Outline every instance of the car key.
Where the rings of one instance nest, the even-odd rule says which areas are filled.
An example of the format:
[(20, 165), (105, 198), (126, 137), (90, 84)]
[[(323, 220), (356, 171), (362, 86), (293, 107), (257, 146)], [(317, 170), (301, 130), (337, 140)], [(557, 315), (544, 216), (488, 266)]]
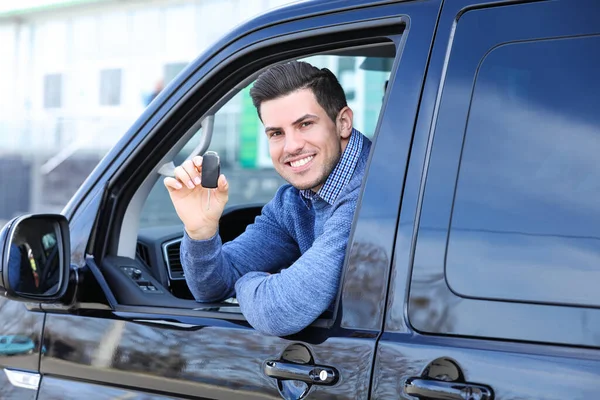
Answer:
[(210, 199), (211, 189), (218, 188), (218, 181), (220, 174), (220, 161), (219, 157), (217, 153), (213, 151), (208, 151), (203, 155), (202, 166), (202, 170), (201, 185), (208, 189), (207, 210), (211, 209), (210, 208)]

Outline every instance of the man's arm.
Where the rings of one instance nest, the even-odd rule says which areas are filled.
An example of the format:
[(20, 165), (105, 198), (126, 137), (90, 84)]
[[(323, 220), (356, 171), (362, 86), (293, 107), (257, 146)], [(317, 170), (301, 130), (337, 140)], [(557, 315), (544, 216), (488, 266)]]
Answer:
[(251, 272), (240, 278), (235, 285), (238, 301), (245, 317), (254, 328), (263, 333), (276, 336), (287, 336), (303, 329), (319, 317), (329, 306), (337, 295), (348, 240), (357, 199), (347, 199), (344, 203), (340, 204), (328, 221), (325, 223), (323, 232), (314, 242), (311, 248), (304, 253), (293, 265), (277, 274), (271, 275), (259, 272)]
[(281, 210), (284, 190), (279, 190), (272, 201), (265, 205), (260, 216), (256, 218), (255, 222), (247, 227), (246, 231), (234, 240), (223, 245), (218, 233), (208, 240), (192, 240), (186, 232), (182, 242), (180, 255), (187, 283), (195, 299), (201, 302), (217, 302), (232, 296), (235, 291), (235, 282), (245, 274), (252, 271), (273, 272), (290, 265), (301, 255), (296, 242), (278, 220), (277, 215), (277, 210)]

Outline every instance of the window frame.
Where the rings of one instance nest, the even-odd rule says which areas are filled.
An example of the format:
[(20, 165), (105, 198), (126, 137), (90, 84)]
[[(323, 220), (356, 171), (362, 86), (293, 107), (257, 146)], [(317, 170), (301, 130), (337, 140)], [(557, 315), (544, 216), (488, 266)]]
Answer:
[[(185, 118), (174, 118), (175, 112), (170, 112), (169, 117), (179, 121), (173, 126), (169, 126), (169, 131), (155, 132), (148, 135), (140, 147), (152, 148), (152, 154), (146, 154), (146, 166), (135, 165), (134, 159), (140, 158), (140, 151), (135, 151), (116, 171), (98, 215), (111, 215), (111, 218), (98, 218), (95, 225), (93, 239), (88, 245), (88, 250), (94, 258), (87, 261), (101, 272), (103, 259), (108, 259), (108, 254), (119, 254), (118, 243), (109, 239), (120, 235), (123, 226), (130, 226), (126, 214), (127, 208), (139, 186), (148, 184), (147, 176), (152, 175), (152, 166), (159, 166), (182, 147), (194, 133), (189, 130), (204, 115), (208, 115), (221, 101), (228, 88), (220, 88), (220, 94), (210, 93), (213, 100), (204, 102), (193, 100), (194, 105), (184, 111)], [(396, 47), (396, 51), (390, 81), (393, 79), (406, 41), (403, 34), (410, 20), (404, 16), (369, 19), (364, 10), (354, 10), (364, 21), (339, 24), (297, 33), (292, 33), (266, 40), (240, 52), (239, 56), (247, 58), (249, 51), (261, 54), (260, 60), (252, 66), (243, 66), (258, 71), (266, 66), (282, 61), (304, 57), (326, 51), (388, 42)], [(123, 305), (118, 303), (111, 291), (107, 296), (113, 303), (117, 311), (127, 313), (167, 314), (174, 316), (185, 316), (204, 317), (219, 320), (246, 321), (242, 314), (206, 310), (216, 305), (203, 305), (190, 301), (200, 307), (195, 309), (145, 305)], [(333, 319), (319, 319), (310, 326), (329, 327), (335, 323), (340, 303), (338, 299)], [(188, 99), (198, 92), (197, 88), (203, 85), (211, 85), (205, 81), (212, 77), (203, 76), (193, 87), (189, 87)], [(157, 155), (159, 149), (169, 145), (163, 140), (161, 146), (148, 144), (158, 137), (170, 139), (169, 151)], [(386, 103), (383, 101), (373, 142), (375, 142)], [(314, 41), (315, 36), (336, 39), (325, 45), (320, 41)], [(188, 66), (181, 76), (175, 79), (172, 85), (180, 84), (181, 77), (192, 67)], [(285, 45), (285, 52), (278, 53), (272, 49), (277, 46), (280, 50)], [(245, 81), (249, 75), (245, 75), (235, 81), (239, 83)], [(105, 289), (113, 290), (103, 278)], [(135, 242), (132, 251), (131, 259), (135, 259)], [(374, 7), (370, 11), (376, 14), (380, 11)], [(373, 35), (364, 35), (364, 30), (369, 30)], [(358, 212), (354, 216), (353, 228), (356, 223)], [(320, 21), (325, 16), (317, 16), (315, 20)], [(349, 33), (355, 33), (356, 37), (347, 37)], [(211, 105), (202, 108), (202, 103)], [(377, 297), (386, 293), (375, 293)], [(338, 297), (343, 289), (341, 284)], [(336, 16), (328, 16), (334, 20)]]
[[(576, 17), (577, 12), (565, 2), (490, 5), (489, 6), (465, 9), (454, 23), (452, 29), (453, 34), (448, 45), (442, 78), (431, 129), (421, 184), (415, 229), (412, 240), (410, 286), (407, 302), (407, 319), (412, 328), (423, 334), (492, 338), (569, 345), (599, 347), (600, 341), (587, 326), (600, 326), (600, 309), (563, 305), (545, 305), (534, 303), (482, 300), (459, 297), (448, 286), (445, 275), (445, 262), (455, 189), (464, 139), (477, 71), (483, 59), (495, 47), (514, 42), (551, 39), (584, 35), (599, 35), (600, 29), (591, 18), (582, 21)], [(497, 21), (511, 21), (510, 30)]]

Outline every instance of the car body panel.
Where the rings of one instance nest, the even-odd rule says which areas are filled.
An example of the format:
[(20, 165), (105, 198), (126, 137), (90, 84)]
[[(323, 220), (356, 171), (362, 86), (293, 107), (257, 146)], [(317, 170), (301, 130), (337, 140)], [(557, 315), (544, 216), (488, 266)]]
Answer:
[[(554, 18), (558, 23), (554, 25), (540, 22), (537, 27), (551, 34), (593, 28), (591, 15), (597, 15), (597, 3), (577, 2), (582, 7), (573, 7), (573, 2), (480, 2), (459, 0), (444, 3), (424, 89), (405, 187), (392, 270), (384, 332), (379, 342), (375, 366), (372, 398), (413, 398), (406, 394), (405, 384), (410, 377), (430, 378), (436, 365), (449, 361), (455, 364), (462, 375), (462, 382), (485, 385), (492, 389), (495, 400), (538, 399), (578, 399), (595, 398), (600, 390), (600, 350), (589, 347), (562, 346), (539, 342), (545, 339), (551, 342), (560, 336), (575, 341), (598, 334), (597, 325), (584, 317), (586, 310), (581, 308), (581, 318), (573, 327), (563, 315), (549, 310), (543, 313), (530, 313), (526, 324), (515, 302), (498, 303), (498, 308), (510, 306), (515, 310), (496, 321), (492, 321), (498, 311), (492, 304), (478, 309), (463, 307), (471, 299), (459, 300), (449, 289), (440, 290), (440, 286), (446, 284), (445, 279), (432, 274), (425, 276), (416, 269), (431, 272), (427, 264), (415, 259), (415, 241), (431, 234), (418, 229), (419, 223), (431, 226), (432, 216), (441, 215), (452, 206), (452, 197), (430, 208), (427, 222), (420, 221), (421, 193), (428, 165), (435, 161), (456, 161), (456, 153), (445, 147), (436, 154), (430, 152), (435, 143), (431, 135), (436, 130), (441, 142), (448, 138), (448, 131), (455, 132), (455, 126), (447, 122), (449, 117), (464, 125), (464, 115), (456, 114), (456, 105), (466, 99), (458, 95), (457, 84), (445, 89), (450, 73), (459, 74), (453, 68), (450, 54), (455, 57), (455, 65), (465, 60), (464, 54), (455, 54), (451, 42), (462, 35), (463, 44), (468, 40), (479, 43), (490, 40), (492, 34), (481, 38), (468, 37), (460, 31), (462, 18), (484, 10), (499, 21), (506, 21), (509, 35), (518, 35), (521, 30), (534, 29), (535, 25), (520, 25), (518, 17), (527, 18), (534, 12), (538, 15), (552, 6), (552, 13), (543, 14), (544, 18)], [(456, 176), (446, 169), (446, 177), (435, 176), (428, 184), (437, 189), (456, 184)], [(471, 84), (471, 76), (462, 76), (463, 80)], [(430, 248), (423, 255), (431, 256), (434, 250)], [(502, 12), (494, 13), (495, 9), (508, 12), (509, 18)], [(442, 95), (451, 100), (443, 104)], [(467, 53), (471, 50), (463, 46), (462, 50)], [(483, 337), (489, 335), (499, 340)], [(412, 295), (415, 302), (408, 302)], [(573, 18), (580, 13), (582, 18)]]
[[(594, 399), (600, 391), (600, 357), (598, 328), (588, 316), (598, 310), (582, 307), (579, 314), (569, 313), (575, 327), (551, 308), (540, 313), (506, 314), (501, 321), (493, 318), (500, 308), (517, 309), (514, 302), (498, 302), (485, 307), (466, 308), (471, 299), (456, 301), (457, 294), (444, 287), (445, 279), (423, 280), (424, 263), (413, 265), (417, 240), (428, 236), (420, 227), (425, 183), (435, 188), (456, 185), (456, 174), (449, 168), (443, 178), (427, 180), (430, 164), (442, 159), (459, 162), (455, 151), (432, 153), (433, 133), (439, 128), (437, 143), (461, 132), (444, 132), (444, 128), (465, 122), (464, 114), (453, 114), (442, 99), (461, 93), (443, 86), (453, 78), (455, 63), (470, 61), (470, 47), (466, 44), (454, 53), (453, 40), (466, 38), (460, 24), (483, 10), (499, 17), (488, 25), (521, 41), (520, 32), (537, 28), (547, 36), (588, 34), (597, 27), (598, 3), (586, 0), (524, 1), (453, 0), (385, 1), (336, 0), (303, 2), (271, 12), (235, 28), (192, 62), (149, 106), (86, 180), (63, 211), (70, 221), (72, 260), (81, 285), (71, 288), (72, 304), (40, 306), (48, 314), (25, 308), (22, 303), (0, 299), (1, 328), (0, 337), (6, 339), (5, 351), (0, 343), (0, 367), (42, 375), (39, 392), (15, 386), (0, 372), (1, 398), (28, 399), (130, 398), (135, 399), (193, 398), (262, 399), (295, 398), (308, 387), (298, 383), (281, 383), (266, 375), (263, 368), (268, 360), (278, 360), (298, 345), (308, 350), (315, 364), (336, 368), (340, 379), (332, 386), (311, 386), (307, 397), (316, 399), (395, 398), (413, 399), (406, 392), (407, 379), (417, 377), (440, 384), (452, 379), (465, 384), (488, 386), (496, 400)], [(222, 313), (119, 305), (103, 275), (101, 257), (111, 250), (110, 236), (118, 222), (113, 217), (124, 171), (144, 175), (130, 166), (160, 146), (173, 146), (177, 135), (165, 135), (190, 111), (204, 113), (215, 99), (211, 94), (223, 71), (249, 55), (269, 60), (268, 50), (297, 39), (310, 39), (312, 32), (340, 29), (347, 23), (363, 22), (373, 27), (385, 20), (406, 28), (401, 34), (391, 35), (399, 51), (382, 108), (378, 131), (357, 213), (337, 308), (331, 320), (323, 319), (295, 335), (283, 338), (260, 335), (239, 315), (230, 318)], [(553, 23), (523, 24), (515, 10), (524, 10), (522, 18), (538, 10), (551, 10)], [(429, 208), (434, 215), (451, 209), (453, 199), (446, 199)], [(469, 38), (481, 48), (493, 34)], [(457, 105), (467, 98), (456, 95)], [(17, 336), (23, 343), (11, 344)]]
[[(21, 371), (38, 375), (39, 359), (41, 351), (42, 333), (45, 315), (41, 312), (36, 312), (28, 310), (24, 303), (0, 298), (0, 347), (0, 368), (17, 371)], [(0, 397), (4, 399), (35, 399), (37, 394), (36, 389), (20, 387), (12, 383), (5, 371), (0, 371)]]

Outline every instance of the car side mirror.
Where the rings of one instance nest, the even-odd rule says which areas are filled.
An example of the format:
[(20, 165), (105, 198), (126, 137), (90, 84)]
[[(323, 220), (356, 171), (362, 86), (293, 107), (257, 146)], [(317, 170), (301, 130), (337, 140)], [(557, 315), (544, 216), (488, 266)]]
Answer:
[(18, 217), (6, 224), (0, 232), (0, 295), (9, 299), (28, 302), (57, 302), (64, 296), (68, 286), (70, 265), (70, 242), (68, 220), (61, 214), (36, 214)]

